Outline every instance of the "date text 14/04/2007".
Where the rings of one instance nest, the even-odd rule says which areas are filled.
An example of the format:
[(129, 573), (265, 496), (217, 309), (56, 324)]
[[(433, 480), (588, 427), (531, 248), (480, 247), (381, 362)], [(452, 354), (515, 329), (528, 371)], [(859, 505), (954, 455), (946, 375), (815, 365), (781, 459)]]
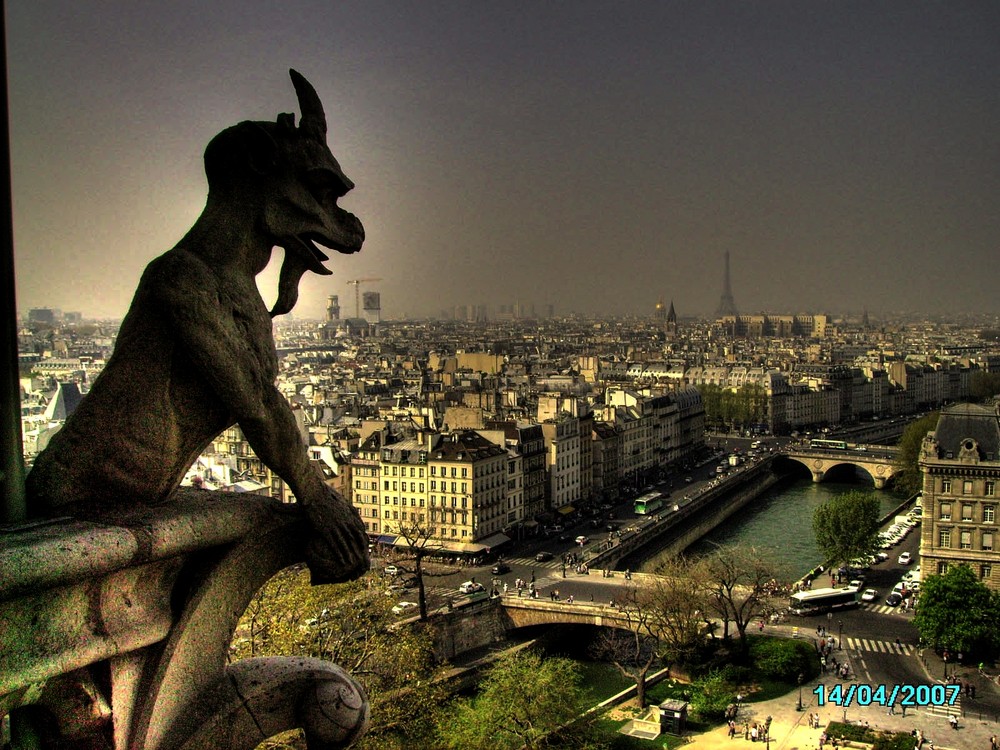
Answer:
[(817, 696), (817, 702), (820, 707), (829, 704), (846, 708), (852, 705), (863, 706), (876, 705), (886, 707), (892, 706), (911, 707), (936, 706), (953, 706), (960, 694), (961, 686), (956, 684), (946, 685), (905, 684), (888, 685), (853, 684), (849, 685), (837, 684), (828, 688), (824, 685), (818, 685), (813, 691)]

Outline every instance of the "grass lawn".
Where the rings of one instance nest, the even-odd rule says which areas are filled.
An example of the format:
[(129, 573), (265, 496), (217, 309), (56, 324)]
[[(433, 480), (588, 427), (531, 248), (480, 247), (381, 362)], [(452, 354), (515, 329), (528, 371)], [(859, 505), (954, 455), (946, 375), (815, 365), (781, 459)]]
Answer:
[(582, 710), (588, 709), (633, 685), (633, 682), (623, 677), (615, 667), (609, 664), (597, 662), (581, 661), (577, 663), (582, 675), (581, 685), (583, 693), (580, 705)]

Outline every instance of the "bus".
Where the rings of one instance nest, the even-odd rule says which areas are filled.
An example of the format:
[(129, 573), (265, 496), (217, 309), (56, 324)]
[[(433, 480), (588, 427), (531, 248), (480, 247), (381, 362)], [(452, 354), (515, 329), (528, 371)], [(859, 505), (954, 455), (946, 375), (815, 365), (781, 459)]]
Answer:
[(789, 603), (789, 612), (796, 615), (809, 615), (825, 613), (833, 610), (859, 606), (859, 590), (856, 586), (846, 588), (825, 588), (801, 591), (791, 595)]
[(847, 450), (848, 446), (846, 442), (841, 440), (821, 439), (810, 439), (810, 447), (816, 449), (841, 450)]
[(653, 513), (662, 507), (663, 503), (663, 495), (659, 492), (649, 492), (635, 499), (634, 504), (634, 512), (638, 515), (644, 515)]

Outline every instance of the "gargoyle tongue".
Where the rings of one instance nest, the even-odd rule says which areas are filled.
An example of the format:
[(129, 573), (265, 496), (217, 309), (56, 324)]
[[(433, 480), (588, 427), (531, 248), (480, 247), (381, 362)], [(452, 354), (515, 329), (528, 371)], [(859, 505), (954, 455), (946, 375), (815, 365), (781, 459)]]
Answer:
[(291, 237), (284, 243), (285, 253), (279, 276), (278, 287), (278, 297), (270, 312), (272, 317), (285, 314), (291, 311), (298, 299), (298, 286), (302, 277), (306, 271), (312, 271), (321, 275), (331, 275), (332, 271), (323, 266), (318, 256), (322, 254), (310, 244), (296, 237)]

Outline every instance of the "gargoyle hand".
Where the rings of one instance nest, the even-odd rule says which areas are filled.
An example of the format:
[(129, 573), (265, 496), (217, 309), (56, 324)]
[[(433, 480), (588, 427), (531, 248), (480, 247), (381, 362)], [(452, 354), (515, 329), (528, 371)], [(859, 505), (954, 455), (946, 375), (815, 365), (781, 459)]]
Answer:
[(368, 539), (364, 525), (355, 509), (332, 489), (323, 484), (324, 492), (320, 498), (301, 505), (309, 528), (305, 554), (313, 585), (344, 582), (357, 579), (369, 569)]

